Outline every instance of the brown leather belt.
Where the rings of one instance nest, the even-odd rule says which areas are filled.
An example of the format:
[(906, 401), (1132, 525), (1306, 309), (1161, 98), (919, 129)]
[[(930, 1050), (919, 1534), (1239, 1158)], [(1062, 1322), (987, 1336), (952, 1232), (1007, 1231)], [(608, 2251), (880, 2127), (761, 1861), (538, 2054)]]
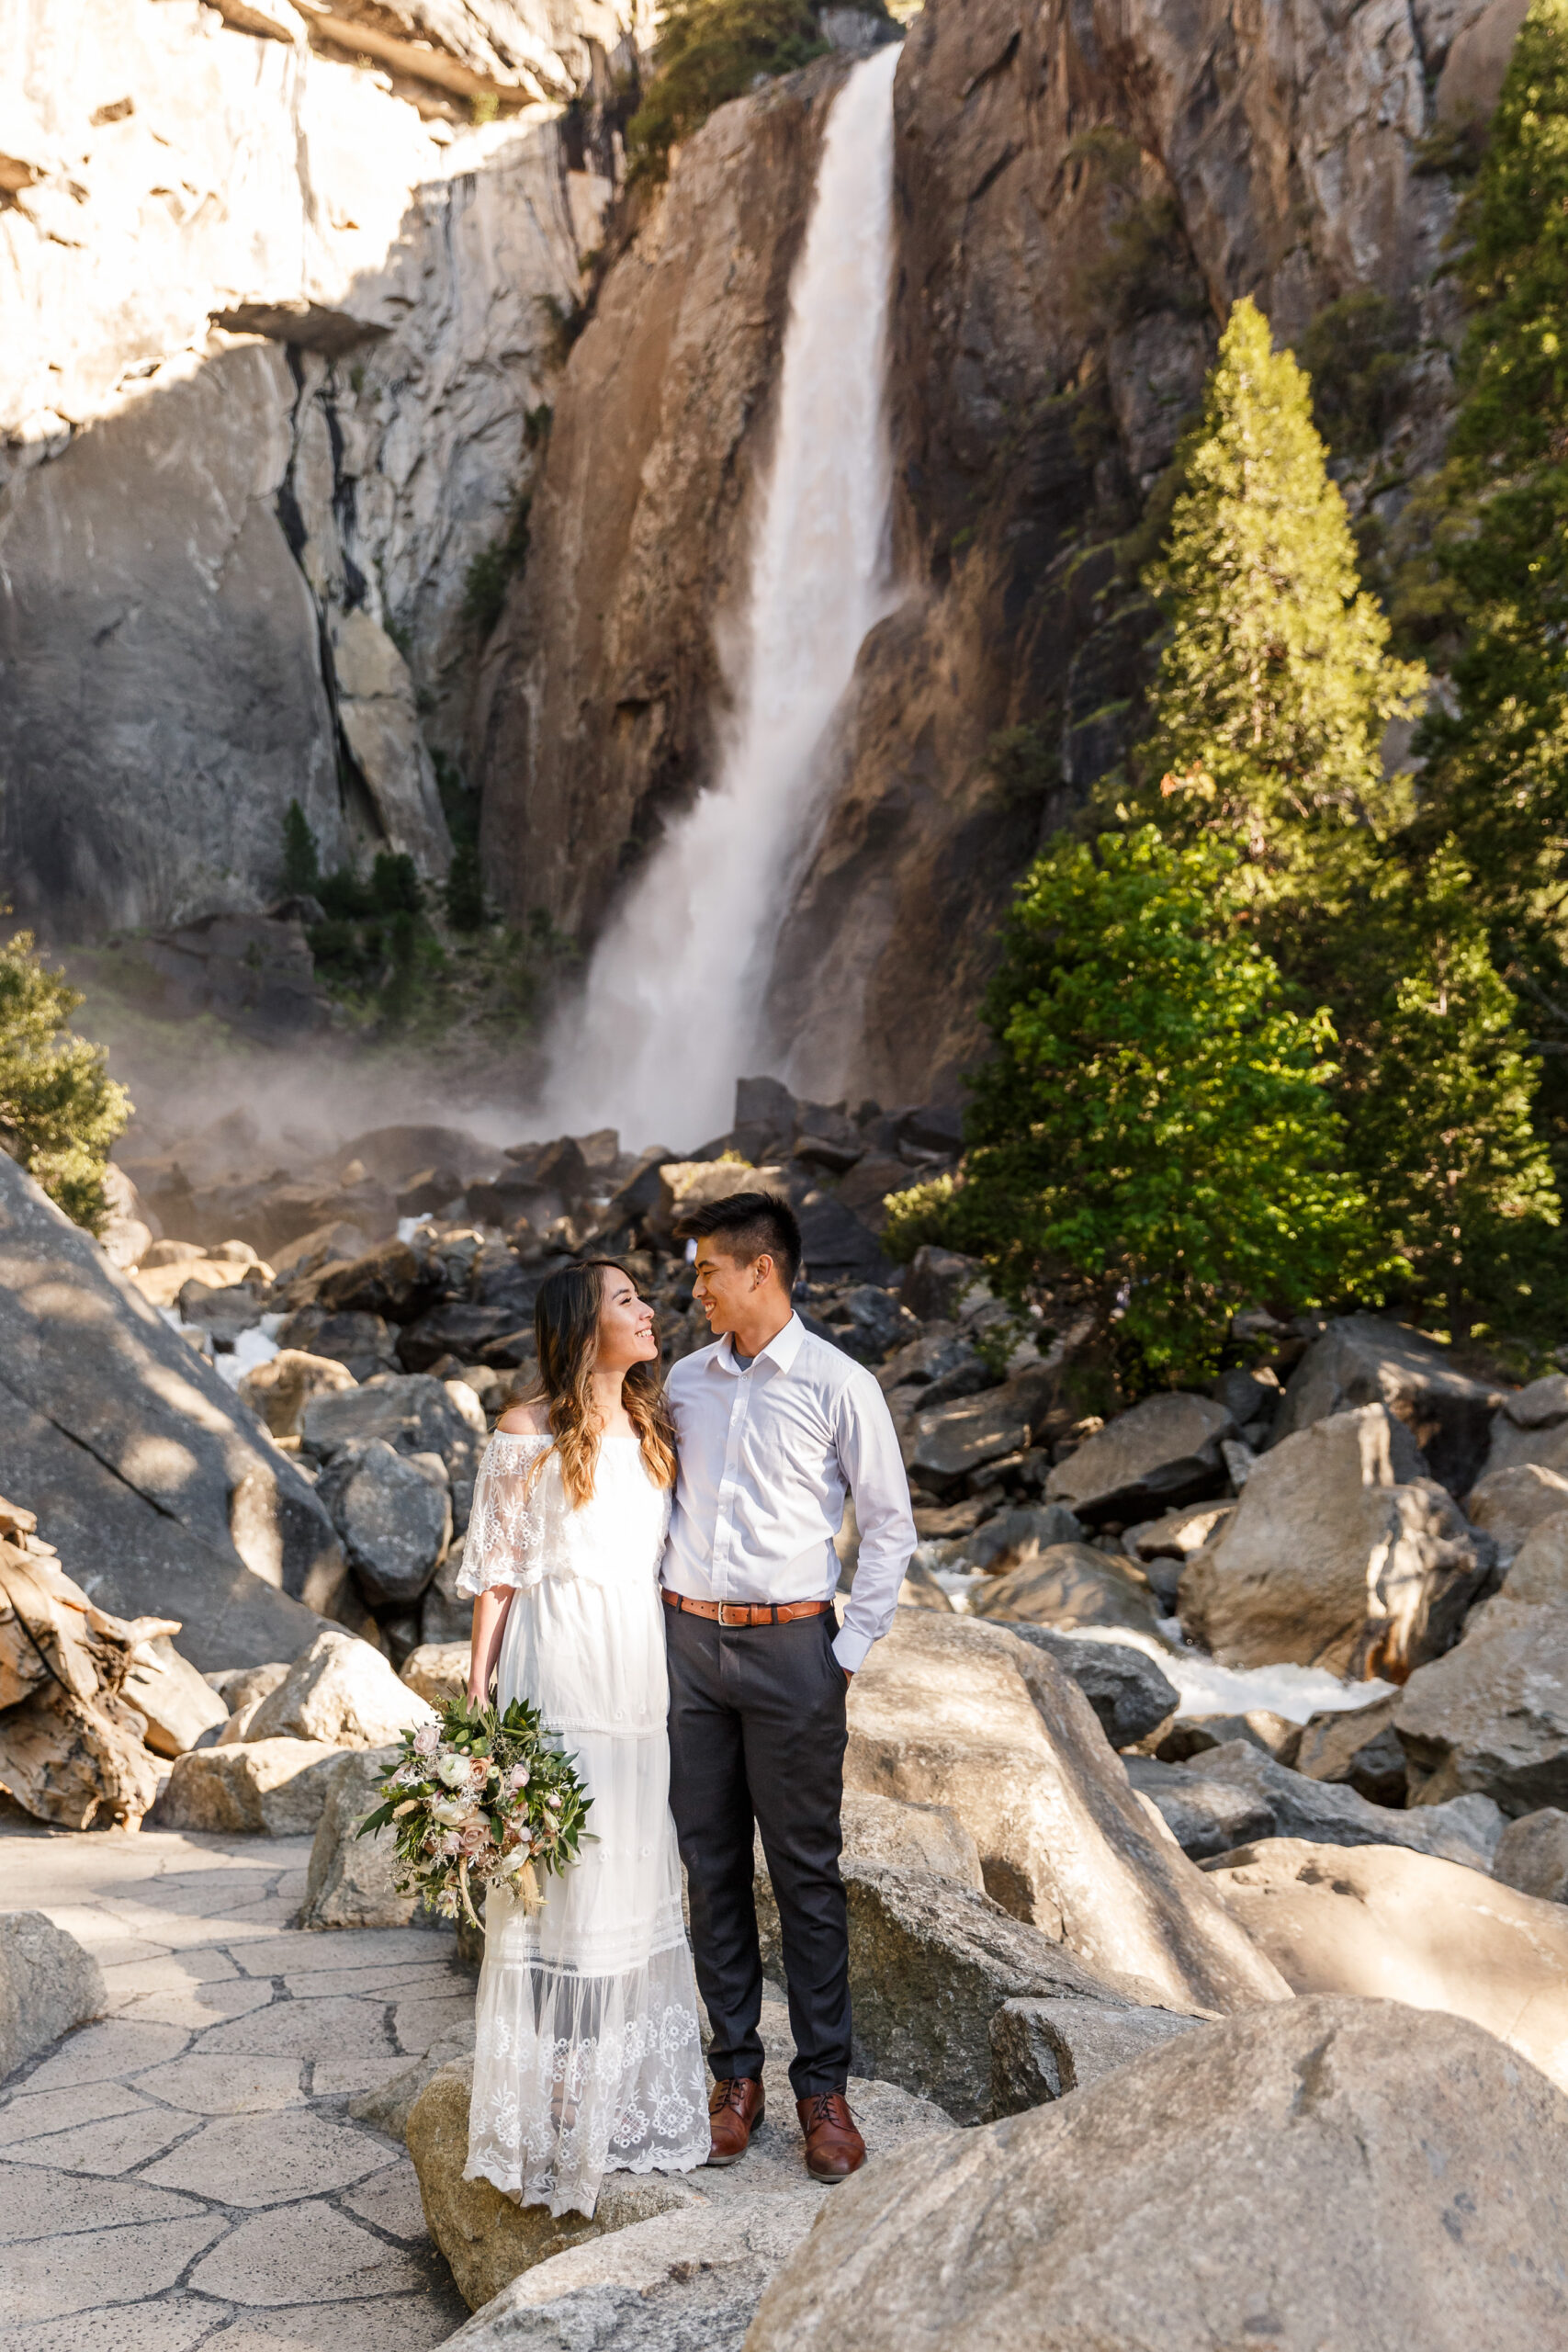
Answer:
[(787, 1623), (828, 1614), (833, 1605), (830, 1600), (751, 1605), (719, 1603), (696, 1600), (661, 1588), (664, 1604), (679, 1612), (694, 1614), (729, 1628), (746, 1627)]

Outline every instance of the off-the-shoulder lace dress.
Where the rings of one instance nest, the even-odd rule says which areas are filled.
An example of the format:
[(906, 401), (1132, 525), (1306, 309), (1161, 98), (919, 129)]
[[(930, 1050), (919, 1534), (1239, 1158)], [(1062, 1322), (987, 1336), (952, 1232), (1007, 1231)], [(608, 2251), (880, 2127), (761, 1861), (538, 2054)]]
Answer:
[(477, 1485), (457, 1589), (473, 1595), (496, 1585), (514, 1587), (497, 1670), (500, 1704), (520, 1696), (536, 1705), (576, 1761), (593, 1800), (581, 1862), (547, 1882), (545, 1908), (531, 1917), (497, 1890), (489, 1896), (480, 1983), (467, 2177), (485, 2177), (521, 2201), (592, 2214), (605, 2170), (684, 2170), (706, 2161), (709, 2133), (694, 1975), (683, 1930), (676, 1837), (670, 1811), (665, 1648), (657, 1579), (669, 1517), (669, 1494), (650, 1481), (635, 1438), (602, 1442), (592, 1498), (572, 1508), (547, 1438), (496, 1434), (487, 1451)]

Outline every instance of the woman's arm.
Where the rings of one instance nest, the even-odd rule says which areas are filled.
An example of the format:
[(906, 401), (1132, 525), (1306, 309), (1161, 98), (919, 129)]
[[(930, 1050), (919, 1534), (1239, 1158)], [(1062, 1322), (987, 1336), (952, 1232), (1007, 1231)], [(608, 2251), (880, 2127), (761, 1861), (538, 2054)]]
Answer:
[(491, 1684), (497, 1664), (507, 1615), (516, 1592), (513, 1587), (496, 1584), (479, 1594), (474, 1604), (468, 1695), (471, 1703), (482, 1705), (488, 1702)]

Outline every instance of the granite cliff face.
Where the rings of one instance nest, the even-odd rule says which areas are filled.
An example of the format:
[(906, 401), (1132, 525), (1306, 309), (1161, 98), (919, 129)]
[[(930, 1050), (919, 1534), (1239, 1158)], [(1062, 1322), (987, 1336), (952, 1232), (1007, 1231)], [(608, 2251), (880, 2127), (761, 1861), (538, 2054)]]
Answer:
[(643, 1), (407, 0), (400, 7), (167, 0), (4, 0), (0, 18), (7, 71), (0, 99), (0, 850), (9, 899), (61, 939), (263, 902), (276, 892), (283, 810), (298, 796), (331, 863), (355, 848), (410, 850), (427, 874), (444, 869), (449, 847), (429, 748), (459, 749), (478, 647), (462, 608), (468, 563), (507, 533), (535, 462), (527, 416), (548, 401), (586, 249), (597, 243), (617, 144), (595, 104)]
[[(1437, 273), (1456, 197), (1430, 153), (1434, 129), (1491, 107), (1522, 9), (1517, 0), (1382, 0), (1256, 14), (1212, 0), (1157, 9), (1146, 0), (1055, 0), (1023, 12), (999, 0), (931, 0), (908, 35), (896, 85), (899, 255), (889, 378), (898, 472), (896, 526), (905, 603), (866, 640), (843, 725), (838, 773), (783, 928), (771, 993), (774, 1063), (808, 1094), (905, 1100), (948, 1091), (977, 1046), (973, 1008), (1011, 885), (1032, 850), (1134, 741), (1154, 616), (1137, 589), (1139, 517), (1192, 411), (1229, 302), (1252, 292), (1289, 340), (1339, 298), (1370, 289), (1394, 303), (1410, 357), (1393, 435), (1353, 493), (1397, 509), (1399, 483), (1441, 447), (1455, 317)], [(493, 646), (484, 761), (492, 854), (514, 904), (592, 933), (617, 870), (634, 863), (660, 819), (710, 780), (718, 632), (732, 626), (750, 487), (766, 456), (769, 380), (830, 71), (816, 68), (717, 115), (681, 157), (666, 198), (611, 270), (562, 387), (529, 576)], [(994, 754), (999, 730), (1030, 729), (1009, 763)]]

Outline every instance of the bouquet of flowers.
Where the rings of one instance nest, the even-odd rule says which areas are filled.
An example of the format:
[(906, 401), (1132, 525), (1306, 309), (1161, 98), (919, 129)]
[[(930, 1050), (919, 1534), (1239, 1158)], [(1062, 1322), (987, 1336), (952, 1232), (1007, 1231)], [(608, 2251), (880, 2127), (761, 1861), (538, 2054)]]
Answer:
[(515, 1700), (501, 1713), (494, 1705), (473, 1707), (462, 1697), (441, 1705), (438, 1722), (403, 1732), (400, 1759), (378, 1782), (384, 1802), (359, 1825), (358, 1836), (393, 1829), (397, 1845), (395, 1884), (446, 1917), (456, 1917), (459, 1905), (477, 1927), (471, 1890), (501, 1883), (532, 1913), (544, 1905), (541, 1874), (562, 1871), (577, 1860), (591, 1803), (570, 1758), (548, 1744), (536, 1709)]

